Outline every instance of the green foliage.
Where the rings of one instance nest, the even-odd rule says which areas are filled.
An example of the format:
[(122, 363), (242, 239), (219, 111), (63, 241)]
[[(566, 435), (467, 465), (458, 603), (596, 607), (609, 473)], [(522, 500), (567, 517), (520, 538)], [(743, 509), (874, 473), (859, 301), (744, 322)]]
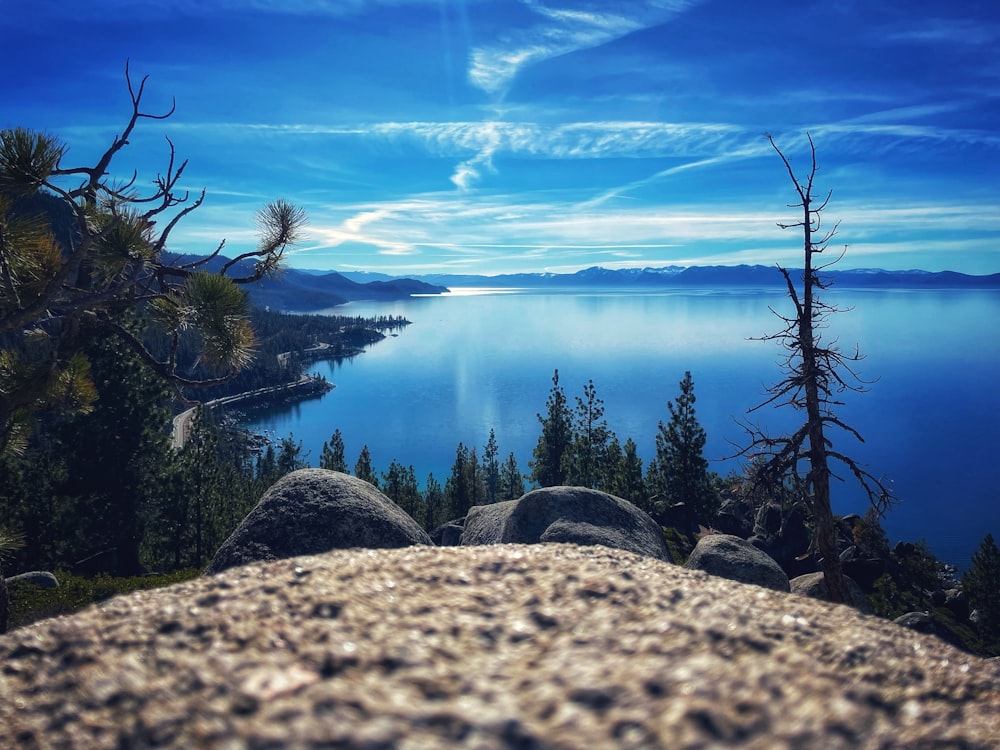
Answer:
[(718, 509), (719, 497), (708, 471), (708, 462), (703, 456), (706, 434), (697, 419), (694, 406), (696, 400), (691, 372), (686, 372), (684, 379), (679, 383), (680, 394), (676, 402), (667, 402), (671, 417), (667, 426), (660, 421), (656, 438), (656, 457), (648, 468), (646, 481), (649, 492), (660, 495), (667, 504), (685, 503), (700, 520), (711, 521)]
[(969, 568), (963, 576), (962, 587), (968, 597), (970, 606), (977, 614), (976, 628), (986, 648), (991, 655), (1000, 655), (1000, 551), (991, 534), (987, 533), (971, 559)]
[(853, 530), (853, 539), (858, 548), (867, 556), (882, 559), (887, 559), (890, 551), (889, 539), (881, 525), (879, 516), (875, 508), (869, 507), (866, 512), (864, 517), (859, 520)]
[(443, 488), (438, 480), (430, 473), (425, 483), (424, 500), (426, 510), (425, 527), (428, 531), (432, 531), (448, 521), (446, 500)]
[(486, 489), (475, 448), (469, 448), (459, 442), (451, 473), (446, 481), (444, 491), (448, 520), (464, 517), (470, 508), (484, 503), (486, 496)]
[(672, 527), (663, 527), (664, 538), (670, 557), (671, 562), (678, 565), (682, 565), (686, 562), (697, 543), (697, 538), (693, 535)]
[(566, 475), (564, 457), (572, 443), (573, 435), (572, 415), (563, 389), (559, 384), (558, 370), (554, 370), (553, 383), (546, 405), (546, 416), (536, 415), (542, 427), (542, 433), (533, 452), (534, 460), (529, 463), (531, 470), (531, 480), (543, 487), (565, 485)]
[(371, 484), (377, 488), (378, 486), (378, 480), (377, 475), (373, 467), (371, 454), (367, 445), (364, 445), (356, 462), (354, 472), (355, 476)]
[(500, 487), (499, 500), (504, 501), (517, 499), (525, 494), (525, 487), (524, 478), (519, 468), (515, 454), (511, 452), (501, 467), (500, 476)]
[(421, 497), (413, 465), (404, 468), (399, 462), (393, 459), (387, 471), (382, 474), (381, 491), (394, 502), (421, 526), (425, 526), (427, 521), (427, 511), (424, 501)]
[[(259, 280), (277, 270), (287, 249), (296, 242), (306, 216), (284, 200), (267, 205), (256, 217), (262, 240), (257, 248), (227, 260), (221, 258), (222, 243), (210, 257), (180, 259), (165, 252), (171, 232), (182, 219), (201, 205), (205, 193), (193, 198), (179, 185), (187, 163), (177, 164), (171, 143), (166, 167), (146, 193), (113, 177), (118, 158), (139, 121), (160, 120), (173, 114), (154, 115), (141, 109), (145, 82), (134, 88), (125, 66), (132, 111), (126, 126), (92, 165), (67, 166), (62, 163), (67, 149), (56, 137), (20, 128), (0, 130), (0, 337), (6, 336), (0, 344), (0, 451), (25, 451), (37, 415), (73, 416), (88, 411), (98, 389), (85, 354), (85, 340), (96, 332), (129, 348), (149, 370), (177, 386), (205, 384), (181, 374), (177, 357), (183, 338), (195, 342), (196, 359), (211, 369), (216, 382), (228, 380), (251, 362), (257, 341), (248, 319), (247, 295), (236, 285)], [(157, 327), (164, 346), (157, 354), (146, 344), (146, 332)], [(214, 261), (219, 269), (209, 273), (204, 267)]]
[(609, 456), (609, 449), (615, 439), (604, 418), (604, 403), (597, 395), (594, 383), (591, 379), (584, 387), (584, 397), (576, 396), (576, 406), (571, 415), (571, 438), (561, 458), (565, 484), (603, 490), (607, 487), (609, 478), (613, 471), (608, 471), (612, 462)]
[(10, 587), (10, 628), (21, 627), (46, 618), (71, 614), (92, 604), (102, 602), (114, 596), (141, 590), (147, 590), (159, 588), (195, 578), (201, 571), (195, 567), (163, 575), (131, 577), (111, 577), (105, 574), (92, 577), (80, 577), (59, 569), (55, 574), (60, 586), (53, 589), (43, 589), (36, 586), (25, 584)]
[(338, 428), (331, 437), (329, 442), (324, 442), (321, 450), (321, 454), (318, 467), (330, 470), (347, 473), (347, 466), (345, 456), (345, 448), (342, 434)]
[(613, 473), (605, 489), (609, 493), (631, 502), (638, 507), (648, 511), (648, 494), (643, 474), (643, 467), (642, 460), (638, 455), (638, 446), (631, 437), (627, 439), (623, 451), (615, 439), (609, 451)]
[(499, 451), (494, 429), (491, 428), (488, 440), (483, 452), (481, 465), (485, 486), (485, 503), (495, 503), (500, 499), (501, 469), (498, 457)]

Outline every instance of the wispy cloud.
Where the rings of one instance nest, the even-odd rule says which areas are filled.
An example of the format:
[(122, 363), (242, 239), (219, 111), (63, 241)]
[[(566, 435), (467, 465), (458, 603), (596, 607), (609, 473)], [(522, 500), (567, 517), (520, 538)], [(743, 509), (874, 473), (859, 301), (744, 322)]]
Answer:
[[(476, 87), (499, 100), (503, 99), (513, 81), (523, 69), (549, 59), (602, 45), (642, 29), (662, 23), (701, 0), (641, 0), (616, 4), (611, 11), (604, 3), (577, 3), (567, 8), (565, 3), (536, 0), (520, 0), (538, 18), (538, 22), (528, 27), (507, 33), (503, 38), (473, 49), (470, 56), (468, 79)], [(492, 169), (492, 160), (497, 148), (495, 144), (489, 143), (483, 146), (474, 157), (459, 164), (451, 180), (461, 189), (467, 189), (482, 176), (482, 169)]]
[(893, 31), (884, 36), (886, 40), (896, 42), (912, 42), (955, 45), (967, 45), (980, 46), (992, 44), (1000, 39), (1000, 23), (984, 23), (980, 20), (947, 18), (924, 18), (915, 20), (907, 27)]

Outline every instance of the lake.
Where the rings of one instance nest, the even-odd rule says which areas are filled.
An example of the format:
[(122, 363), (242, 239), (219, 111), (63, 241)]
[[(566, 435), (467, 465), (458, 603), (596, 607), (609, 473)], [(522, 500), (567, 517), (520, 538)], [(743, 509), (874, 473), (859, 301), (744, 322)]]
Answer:
[[(690, 369), (695, 387), (697, 416), (707, 433), (706, 455), (721, 475), (739, 466), (733, 445), (746, 439), (739, 422), (764, 396), (764, 387), (780, 379), (778, 343), (751, 340), (781, 328), (768, 306), (787, 313), (790, 303), (780, 291), (605, 290), (525, 290), (455, 289), (452, 294), (387, 303), (351, 303), (330, 313), (405, 315), (413, 324), (348, 362), (312, 364), (310, 371), (322, 373), (337, 387), (321, 399), (255, 412), (248, 423), (253, 429), (301, 440), (309, 462), (316, 465), (324, 441), (339, 427), (344, 437), (348, 464), (352, 467), (363, 445), (368, 445), (377, 471), (384, 471), (393, 458), (414, 468), (421, 483), (430, 472), (444, 484), (460, 441), (481, 451), (493, 427), (503, 459), (512, 451), (525, 474), (541, 429), (535, 414), (543, 411), (555, 368), (572, 405), (590, 378), (605, 406), (605, 418), (622, 443), (632, 436), (645, 463), (653, 454), (657, 422), (670, 420), (666, 401), (676, 399), (684, 372)], [(869, 393), (846, 393), (838, 413), (867, 439), (862, 445), (845, 433), (832, 433), (835, 448), (855, 457), (874, 473), (889, 478), (900, 501), (883, 523), (892, 541), (926, 539), (937, 556), (963, 568), (987, 531), (999, 538), (1000, 389), (996, 388), (1000, 354), (1000, 291), (852, 290), (828, 291), (823, 299), (849, 311), (831, 317), (827, 337), (838, 337), (843, 350), (861, 349), (860, 375), (871, 382)], [(851, 480), (833, 485), (835, 513), (864, 512), (866, 499)], [(796, 424), (796, 414), (770, 408), (753, 413), (753, 420), (775, 433)]]

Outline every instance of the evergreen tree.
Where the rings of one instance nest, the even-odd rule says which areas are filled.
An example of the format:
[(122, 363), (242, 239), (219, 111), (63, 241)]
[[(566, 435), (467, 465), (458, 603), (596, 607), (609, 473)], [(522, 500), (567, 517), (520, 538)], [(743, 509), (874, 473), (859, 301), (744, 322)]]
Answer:
[(532, 481), (543, 487), (565, 485), (566, 473), (563, 459), (573, 440), (572, 415), (564, 392), (559, 383), (558, 370), (554, 370), (553, 383), (546, 405), (546, 415), (537, 414), (537, 418), (543, 429), (533, 453), (534, 460), (530, 464)]
[(277, 470), (279, 477), (283, 476), (299, 469), (308, 467), (308, 463), (302, 455), (302, 441), (296, 442), (293, 435), (290, 435), (286, 438), (282, 438), (276, 461), (277, 465)]
[(426, 511), (423, 499), (421, 498), (413, 467), (404, 468), (397, 460), (393, 458), (387, 471), (382, 474), (381, 491), (423, 527), (426, 522)]
[(566, 484), (596, 489), (604, 487), (608, 478), (608, 447), (614, 437), (608, 427), (604, 415), (604, 405), (602, 400), (597, 397), (594, 382), (590, 379), (584, 387), (584, 397), (576, 396), (576, 407), (572, 417), (572, 439), (563, 457)]
[(266, 447), (258, 457), (256, 469), (256, 475), (258, 479), (268, 484), (273, 483), (277, 475), (277, 464), (276, 455), (273, 444), (269, 442)]
[(354, 474), (358, 478), (368, 482), (377, 488), (378, 486), (378, 479), (372, 464), (372, 458), (368, 446), (364, 445), (359, 455), (359, 457), (355, 465)]
[(485, 486), (482, 480), (475, 449), (470, 449), (459, 442), (451, 474), (446, 481), (444, 491), (448, 516), (446, 520), (450, 520), (464, 517), (472, 506), (481, 504), (485, 496)]
[(58, 426), (51, 437), (65, 461), (66, 480), (59, 489), (59, 494), (71, 499), (63, 532), (65, 540), (73, 542), (79, 559), (94, 558), (94, 568), (119, 575), (137, 575), (143, 572), (140, 551), (148, 509), (156, 502), (156, 493), (165, 486), (168, 463), (172, 460), (164, 427), (169, 421), (169, 392), (162, 381), (147, 369), (133, 351), (114, 338), (103, 338), (96, 330), (79, 340), (80, 350), (90, 363), (98, 398), (91, 412), (71, 417)]
[(424, 501), (426, 512), (425, 527), (429, 532), (448, 521), (445, 495), (440, 483), (435, 478), (431, 472), (426, 481), (424, 495)]
[(660, 421), (656, 438), (656, 457), (647, 476), (647, 482), (651, 491), (662, 496), (668, 504), (683, 502), (694, 511), (699, 520), (707, 521), (713, 518), (718, 506), (718, 495), (713, 486), (707, 469), (708, 463), (702, 454), (707, 435), (696, 418), (694, 406), (696, 400), (691, 372), (686, 372), (684, 378), (680, 383), (680, 394), (676, 403), (668, 402), (668, 409), (672, 418), (666, 426)]
[(495, 435), (495, 431), (491, 428), (488, 441), (484, 449), (482, 463), (482, 469), (485, 485), (485, 503), (494, 503), (499, 500), (500, 492), (500, 464), (498, 458), (499, 451)]
[(347, 466), (345, 456), (345, 448), (343, 438), (339, 429), (336, 429), (330, 439), (329, 443), (325, 442), (323, 444), (319, 463), (319, 467), (330, 470), (347, 473)]
[(499, 499), (503, 501), (518, 499), (525, 494), (525, 488), (524, 479), (518, 466), (515, 455), (512, 451), (501, 466), (500, 477), (500, 492)]
[(625, 443), (624, 450), (619, 449), (616, 440), (610, 454), (616, 457), (616, 469), (611, 484), (606, 490), (614, 495), (622, 498), (645, 510), (649, 510), (643, 476), (642, 460), (638, 455), (637, 446), (632, 438), (628, 438)]
[(976, 626), (983, 644), (984, 650), (990, 655), (1000, 655), (1000, 550), (994, 540), (992, 534), (988, 533), (971, 559), (969, 568), (962, 577), (962, 587), (968, 598), (970, 608), (977, 613)]
[[(142, 194), (133, 182), (115, 179), (113, 162), (129, 143), (138, 122), (166, 119), (174, 110), (157, 115), (142, 109), (146, 78), (135, 88), (126, 65), (125, 72), (132, 108), (128, 122), (101, 156), (91, 165), (73, 166), (62, 163), (68, 148), (53, 135), (20, 128), (0, 129), (0, 336), (10, 333), (17, 344), (0, 350), (0, 450), (25, 450), (38, 413), (83, 414), (93, 409), (98, 390), (84, 347), (85, 336), (112, 338), (135, 353), (144, 367), (180, 387), (229, 380), (251, 361), (256, 340), (248, 319), (247, 295), (238, 285), (262, 279), (278, 270), (286, 249), (295, 242), (305, 218), (302, 211), (282, 200), (269, 204), (257, 216), (262, 235), (260, 245), (227, 261), (221, 258), (221, 243), (211, 257), (180, 262), (165, 250), (178, 222), (201, 205), (205, 192), (192, 199), (183, 187), (186, 162), (177, 163), (171, 143), (166, 170), (153, 181), (154, 189)], [(180, 372), (176, 354), (182, 338), (194, 336), (199, 361), (213, 373), (206, 378), (191, 379)], [(133, 322), (122, 314), (142, 308), (141, 328), (156, 329), (171, 342), (162, 358), (154, 355)], [(204, 271), (209, 260), (220, 259), (219, 272)]]

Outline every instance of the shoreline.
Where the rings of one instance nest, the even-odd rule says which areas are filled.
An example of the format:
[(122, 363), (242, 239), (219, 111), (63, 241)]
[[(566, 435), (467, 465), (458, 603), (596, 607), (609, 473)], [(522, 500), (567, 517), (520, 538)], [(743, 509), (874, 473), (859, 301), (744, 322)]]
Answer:
[(174, 450), (182, 450), (189, 436), (193, 417), (198, 408), (214, 409), (244, 402), (262, 402), (275, 400), (275, 396), (290, 394), (294, 395), (303, 394), (303, 398), (325, 394), (336, 386), (325, 379), (303, 374), (297, 381), (263, 388), (210, 400), (185, 410), (172, 418), (172, 434), (171, 443)]

